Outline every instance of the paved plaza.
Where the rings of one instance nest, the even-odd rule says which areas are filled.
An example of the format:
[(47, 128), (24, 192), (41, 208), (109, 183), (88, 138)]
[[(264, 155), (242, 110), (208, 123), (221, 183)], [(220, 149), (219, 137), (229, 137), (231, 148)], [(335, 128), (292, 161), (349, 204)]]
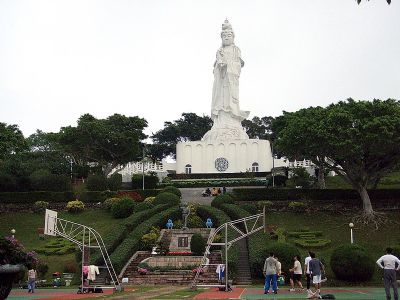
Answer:
[[(289, 293), (288, 289), (281, 289), (278, 294), (272, 294), (264, 295), (262, 287), (237, 287), (229, 292), (222, 292), (215, 288), (207, 289), (196, 295), (193, 299), (306, 299), (306, 292), (298, 291)], [(108, 299), (112, 299), (111, 291), (104, 291), (104, 293), (95, 294), (91, 293), (87, 294), (77, 294), (75, 289), (37, 289), (34, 294), (28, 294), (26, 290), (14, 289), (7, 299), (11, 300), (30, 299), (86, 299), (107, 296)], [(331, 288), (327, 287), (322, 289), (322, 294), (333, 294), (337, 299), (364, 300), (382, 300), (386, 299), (383, 287), (363, 287)], [(115, 299), (176, 299), (176, 296), (170, 298), (164, 294), (160, 297), (153, 295), (146, 295), (146, 293), (136, 293), (128, 290), (128, 294), (124, 294), (122, 297), (115, 294)], [(190, 299), (188, 296), (182, 298)]]

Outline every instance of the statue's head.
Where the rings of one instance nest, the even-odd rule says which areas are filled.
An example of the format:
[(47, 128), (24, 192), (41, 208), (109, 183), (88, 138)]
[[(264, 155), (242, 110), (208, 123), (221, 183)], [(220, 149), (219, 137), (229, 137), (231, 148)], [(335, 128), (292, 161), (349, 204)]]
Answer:
[(232, 27), (228, 20), (226, 19), (222, 25), (222, 30), (221, 34), (222, 44), (224, 46), (228, 46), (234, 44), (234, 33), (232, 29)]

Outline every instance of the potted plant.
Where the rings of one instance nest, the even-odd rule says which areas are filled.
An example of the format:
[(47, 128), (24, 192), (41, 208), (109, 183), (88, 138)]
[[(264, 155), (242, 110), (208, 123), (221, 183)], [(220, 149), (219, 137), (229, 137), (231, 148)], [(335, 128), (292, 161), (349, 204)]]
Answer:
[(27, 252), (23, 246), (18, 240), (13, 237), (0, 237), (0, 299), (5, 299), (9, 294), (11, 290), (13, 281), (20, 272), (24, 270), (24, 266), (31, 268), (35, 267), (38, 262), (37, 256), (35, 252)]

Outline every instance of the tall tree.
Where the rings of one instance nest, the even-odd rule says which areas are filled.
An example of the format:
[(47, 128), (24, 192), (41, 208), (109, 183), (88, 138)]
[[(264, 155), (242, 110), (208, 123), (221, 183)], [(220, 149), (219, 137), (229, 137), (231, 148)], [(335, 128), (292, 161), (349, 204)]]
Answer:
[(17, 125), (9, 125), (0, 122), (0, 160), (4, 159), (8, 154), (16, 153), (27, 149), (27, 144), (23, 135)]
[(349, 99), (336, 104), (332, 104), (326, 108), (313, 107), (293, 113), (285, 113), (283, 117), (285, 126), (277, 132), (277, 145), (284, 152), (294, 153), (318, 156), (322, 164), (345, 178), (359, 194), (363, 203), (363, 216), (367, 221), (375, 219), (375, 215), (367, 189), (368, 185), (391, 170), (400, 163), (400, 102), (392, 99), (384, 101), (379, 100), (367, 101), (356, 101)]
[(292, 160), (303, 160), (304, 158), (312, 160), (318, 168), (318, 186), (323, 189), (326, 188), (324, 172), (325, 170), (324, 160), (327, 155), (322, 147), (317, 143), (309, 143), (305, 141), (315, 139), (319, 140), (322, 138), (317, 135), (322, 133), (317, 130), (320, 126), (319, 121), (324, 119), (325, 110), (321, 107), (310, 107), (310, 108), (299, 110), (298, 112), (292, 113), (285, 112), (282, 116), (277, 117), (274, 121), (272, 127), (274, 133), (278, 136), (278, 140), (276, 141), (277, 151)]
[(88, 113), (79, 118), (77, 127), (70, 126), (61, 128), (59, 141), (65, 151), (77, 164), (82, 165), (89, 163), (95, 163), (102, 168), (104, 175), (108, 175), (118, 165), (122, 166), (131, 161), (139, 159), (141, 155), (142, 142), (147, 136), (142, 132), (147, 125), (146, 120), (138, 117), (128, 117), (119, 114), (115, 114), (105, 119), (97, 119)]
[(170, 155), (175, 157), (176, 153), (176, 144), (179, 142), (202, 140), (201, 139), (207, 131), (211, 129), (212, 121), (210, 117), (206, 116), (199, 116), (194, 113), (182, 113), (182, 117), (179, 119), (172, 122), (166, 121), (164, 124), (164, 128), (158, 131), (150, 137), (153, 139), (153, 145), (148, 145), (148, 152), (153, 159), (161, 160), (163, 158)]
[(254, 116), (251, 120), (247, 120), (247, 119), (242, 121), (242, 126), (245, 128), (246, 132), (250, 138), (255, 139), (262, 139), (271, 140), (272, 136), (272, 123), (274, 119), (274, 118), (270, 116), (266, 116), (261, 118)]

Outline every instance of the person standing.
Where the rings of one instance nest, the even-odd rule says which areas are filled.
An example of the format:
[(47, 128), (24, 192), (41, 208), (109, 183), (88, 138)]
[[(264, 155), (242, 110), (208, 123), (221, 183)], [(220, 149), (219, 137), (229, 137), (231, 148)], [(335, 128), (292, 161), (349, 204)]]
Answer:
[(274, 255), (271, 251), (270, 255), (265, 261), (263, 269), (263, 273), (265, 277), (264, 295), (269, 293), (269, 290), (271, 281), (272, 279), (272, 288), (275, 294), (277, 294), (277, 275), (279, 268), (279, 266), (276, 259), (275, 260)]
[(32, 267), (32, 268), (28, 270), (28, 293), (34, 293), (35, 287), (35, 283), (37, 275), (37, 274), (36, 270)]
[[(393, 249), (389, 247), (386, 250), (386, 255), (381, 256), (377, 261), (378, 266), (384, 270), (384, 284), (386, 295), (386, 299), (389, 300), (391, 299), (391, 295), (390, 288), (391, 286), (393, 288), (394, 300), (398, 300), (398, 287), (396, 277), (396, 270), (399, 271), (400, 269), (400, 261), (397, 257), (392, 254)], [(397, 263), (397, 268), (395, 267)]]
[(309, 268), (313, 283), (315, 286), (315, 292), (309, 291), (308, 294), (307, 298), (312, 298), (316, 297), (317, 298), (321, 298), (320, 294), (321, 284), (321, 271), (325, 272), (324, 266), (319, 259), (317, 259), (315, 254), (314, 252), (310, 252), (311, 259), (309, 263)]
[(311, 276), (309, 269), (309, 263), (311, 260), (310, 251), (308, 251), (308, 255), (305, 259), (304, 266), (304, 273), (306, 277), (307, 285), (307, 292), (311, 291), (310, 290)]
[(291, 276), (290, 281), (291, 287), (290, 292), (294, 292), (295, 290), (294, 286), (296, 282), (300, 288), (303, 289), (302, 282), (301, 284), (302, 268), (299, 259), (298, 255), (294, 256), (294, 263), (293, 268), (289, 269), (290, 273), (291, 271)]

